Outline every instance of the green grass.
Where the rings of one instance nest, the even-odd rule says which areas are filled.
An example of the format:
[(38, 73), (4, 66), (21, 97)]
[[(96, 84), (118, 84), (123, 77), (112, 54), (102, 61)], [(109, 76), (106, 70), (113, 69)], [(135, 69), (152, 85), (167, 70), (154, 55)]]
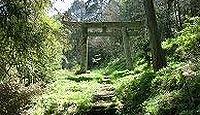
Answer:
[(44, 94), (40, 96), (35, 98), (33, 102), (34, 105), (30, 111), (33, 115), (38, 115), (57, 114), (75, 114), (78, 112), (85, 111), (90, 107), (94, 92), (99, 87), (100, 83), (98, 83), (98, 80), (102, 77), (98, 72), (89, 74), (84, 74), (76, 76), (68, 71), (62, 70), (58, 70), (60, 71), (55, 71), (54, 76), (55, 77), (54, 82), (51, 83), (47, 85)]

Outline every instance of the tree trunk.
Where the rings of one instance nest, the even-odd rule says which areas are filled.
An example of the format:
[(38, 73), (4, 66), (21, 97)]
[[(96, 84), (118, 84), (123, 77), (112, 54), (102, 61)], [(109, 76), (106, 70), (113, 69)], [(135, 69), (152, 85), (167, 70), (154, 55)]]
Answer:
[(173, 37), (172, 26), (172, 22), (170, 12), (171, 12), (172, 2), (174, 1), (170, 0), (167, 2), (166, 16), (167, 20), (166, 21), (166, 37), (168, 38)]
[(144, 8), (147, 19), (147, 24), (149, 31), (150, 39), (150, 43), (152, 55), (152, 61), (154, 70), (156, 71), (165, 66), (166, 65), (166, 61), (164, 56), (162, 52), (161, 43), (161, 34), (158, 29), (158, 25), (157, 24), (155, 11), (154, 7), (153, 0), (143, 0)]

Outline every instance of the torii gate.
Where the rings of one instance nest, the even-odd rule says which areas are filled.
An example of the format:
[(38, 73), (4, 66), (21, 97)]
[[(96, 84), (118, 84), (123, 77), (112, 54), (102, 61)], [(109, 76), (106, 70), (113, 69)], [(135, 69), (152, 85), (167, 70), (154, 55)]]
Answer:
[[(142, 21), (126, 22), (72, 22), (64, 21), (63, 23), (72, 28), (81, 28), (81, 39), (80, 50), (81, 59), (80, 63), (81, 67), (80, 71), (77, 73), (85, 73), (88, 69), (88, 36), (112, 36), (116, 33), (111, 32), (107, 32), (108, 28), (117, 28), (121, 29), (121, 34), (123, 38), (124, 45), (124, 49), (125, 53), (127, 60), (126, 58), (127, 64), (127, 69), (131, 69), (132, 68), (131, 61), (132, 63), (131, 55), (131, 51), (130, 47), (129, 38), (131, 36), (135, 36), (134, 34), (138, 27), (139, 27), (142, 25)], [(91, 32), (87, 31), (90, 29), (101, 29), (101, 32)]]

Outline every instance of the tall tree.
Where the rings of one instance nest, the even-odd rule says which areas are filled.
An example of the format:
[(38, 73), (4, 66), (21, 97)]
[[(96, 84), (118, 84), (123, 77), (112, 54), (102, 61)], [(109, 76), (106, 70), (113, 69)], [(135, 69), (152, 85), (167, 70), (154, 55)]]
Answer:
[(144, 8), (147, 20), (147, 24), (149, 31), (150, 39), (150, 43), (153, 61), (153, 67), (155, 71), (159, 70), (161, 68), (166, 65), (165, 57), (163, 55), (161, 45), (161, 35), (158, 29), (158, 25), (157, 23), (155, 11), (154, 7), (153, 0), (144, 0), (143, 3), (144, 4)]

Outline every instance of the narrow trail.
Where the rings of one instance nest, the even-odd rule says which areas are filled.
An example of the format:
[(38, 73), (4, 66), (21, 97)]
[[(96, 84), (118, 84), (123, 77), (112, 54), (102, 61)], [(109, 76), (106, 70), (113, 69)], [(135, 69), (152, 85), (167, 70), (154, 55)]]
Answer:
[(92, 106), (90, 111), (88, 111), (87, 115), (119, 115), (120, 113), (120, 109), (122, 106), (122, 105), (115, 95), (114, 94), (114, 88), (110, 79), (108, 76), (104, 76), (102, 80), (100, 88), (96, 90), (94, 97)]

